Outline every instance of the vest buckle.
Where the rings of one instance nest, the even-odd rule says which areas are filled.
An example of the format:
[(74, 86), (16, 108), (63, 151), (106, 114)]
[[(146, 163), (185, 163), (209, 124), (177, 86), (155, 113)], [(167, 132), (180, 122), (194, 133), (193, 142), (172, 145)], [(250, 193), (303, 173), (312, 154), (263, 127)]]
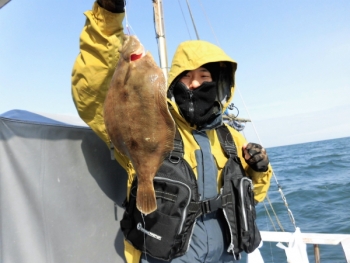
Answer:
[(207, 214), (215, 211), (222, 207), (222, 202), (221, 197), (222, 197), (220, 193), (216, 198), (211, 199), (207, 200), (201, 202), (201, 206), (202, 214)]

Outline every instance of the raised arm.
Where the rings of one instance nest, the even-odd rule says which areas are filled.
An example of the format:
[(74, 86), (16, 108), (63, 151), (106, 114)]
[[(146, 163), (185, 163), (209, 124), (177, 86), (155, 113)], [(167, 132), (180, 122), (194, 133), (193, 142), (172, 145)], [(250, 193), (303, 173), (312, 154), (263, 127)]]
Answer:
[[(121, 45), (123, 40), (123, 29), (122, 22), (124, 18), (124, 13), (112, 13), (101, 7), (99, 3), (95, 2), (91, 11), (85, 12), (86, 22), (80, 36), (80, 52), (75, 62), (72, 73), (72, 94), (74, 102), (80, 116), (107, 145), (109, 141), (106, 131), (103, 118), (103, 105), (107, 90), (117, 62), (119, 58), (119, 54), (118, 49)], [(117, 1), (111, 1), (101, 0), (101, 2), (119, 2)]]
[[(106, 94), (117, 63), (119, 58), (118, 48), (122, 45), (123, 37), (124, 36), (122, 22), (124, 18), (124, 0), (97, 0), (100, 2), (95, 2), (91, 11), (85, 12), (86, 22), (80, 36), (80, 52), (74, 64), (72, 75), (72, 94), (75, 105), (80, 116), (109, 147), (110, 143), (106, 130), (103, 117), (103, 106)], [(125, 169), (129, 164), (129, 160), (123, 155), (117, 154), (116, 159)]]

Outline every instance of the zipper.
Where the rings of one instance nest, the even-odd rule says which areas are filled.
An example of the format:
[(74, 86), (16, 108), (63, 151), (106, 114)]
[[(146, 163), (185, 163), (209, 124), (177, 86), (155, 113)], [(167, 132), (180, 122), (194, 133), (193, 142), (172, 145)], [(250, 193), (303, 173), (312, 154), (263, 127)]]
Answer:
[(177, 184), (175, 183), (180, 184), (186, 187), (189, 193), (189, 197), (187, 201), (187, 203), (184, 209), (184, 213), (182, 214), (182, 218), (180, 226), (178, 233), (179, 234), (181, 233), (183, 226), (184, 222), (186, 218), (187, 213), (187, 209), (190, 203), (192, 194), (191, 189), (189, 186), (184, 183), (179, 181), (166, 178), (162, 177), (155, 177), (154, 180), (165, 181), (171, 182)]
[(192, 99), (193, 95), (193, 94), (192, 90), (188, 90), (189, 98), (189, 117), (191, 124), (192, 125), (193, 125), (194, 115), (194, 104)]
[(230, 224), (230, 223), (227, 216), (226, 212), (226, 208), (223, 208), (223, 213), (227, 223), (229, 227), (230, 233), (231, 241), (227, 250), (227, 251), (229, 254), (231, 250), (234, 255), (234, 253), (233, 248), (234, 250), (233, 237), (232, 230)]
[(186, 253), (189, 249), (190, 245), (193, 234), (197, 219), (196, 218), (193, 224), (193, 225), (189, 239), (186, 251)]
[[(226, 208), (223, 208), (223, 213), (226, 221), (229, 228), (231, 240), (230, 244), (227, 250), (227, 251), (229, 254), (231, 250), (234, 255), (234, 253), (233, 248), (234, 250), (233, 238), (232, 229), (226, 213)], [(220, 189), (220, 194), (222, 195), (223, 192), (223, 188)]]
[(141, 223), (138, 223), (137, 226), (137, 230), (138, 230), (149, 236), (158, 240), (161, 241), (162, 237), (145, 229), (146, 228), (143, 228)]
[(114, 145), (110, 139), (109, 142), (109, 147), (111, 156), (111, 160), (115, 160), (114, 151), (115, 148)]
[(243, 219), (244, 223), (245, 231), (249, 231), (248, 230), (247, 215), (246, 214), (244, 201), (243, 190), (243, 185), (244, 181), (248, 181), (248, 182), (252, 188), (252, 181), (248, 178), (244, 177), (240, 182), (240, 191), (241, 203)]

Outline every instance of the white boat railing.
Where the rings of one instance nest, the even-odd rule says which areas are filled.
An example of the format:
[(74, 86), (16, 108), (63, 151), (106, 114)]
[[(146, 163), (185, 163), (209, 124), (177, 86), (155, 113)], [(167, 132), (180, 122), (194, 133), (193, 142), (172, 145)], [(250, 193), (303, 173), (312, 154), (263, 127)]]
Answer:
[[(315, 263), (319, 263), (321, 262), (319, 250), (319, 245), (341, 245), (343, 249), (347, 263), (350, 263), (350, 234), (334, 234), (312, 233), (301, 233), (302, 238), (305, 244), (313, 244), (314, 248), (315, 258)], [(260, 231), (263, 242), (286, 242), (288, 243), (293, 233), (289, 232), (278, 232), (264, 231)]]

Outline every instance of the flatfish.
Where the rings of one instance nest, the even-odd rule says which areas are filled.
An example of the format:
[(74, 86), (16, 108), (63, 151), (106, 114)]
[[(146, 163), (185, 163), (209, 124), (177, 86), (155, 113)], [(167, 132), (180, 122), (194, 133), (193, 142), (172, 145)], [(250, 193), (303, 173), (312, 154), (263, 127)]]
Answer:
[(144, 214), (148, 214), (156, 210), (157, 206), (153, 183), (153, 179), (157, 171), (165, 158), (173, 148), (173, 142), (175, 134), (175, 123), (167, 107), (166, 94), (166, 82), (162, 71), (157, 65), (149, 52), (145, 52), (144, 48), (136, 36), (129, 36), (125, 35), (123, 46), (119, 49), (120, 57), (109, 87), (104, 104), (104, 120), (109, 138), (119, 152), (128, 157), (131, 161), (136, 172), (138, 183), (136, 203), (138, 210)]

